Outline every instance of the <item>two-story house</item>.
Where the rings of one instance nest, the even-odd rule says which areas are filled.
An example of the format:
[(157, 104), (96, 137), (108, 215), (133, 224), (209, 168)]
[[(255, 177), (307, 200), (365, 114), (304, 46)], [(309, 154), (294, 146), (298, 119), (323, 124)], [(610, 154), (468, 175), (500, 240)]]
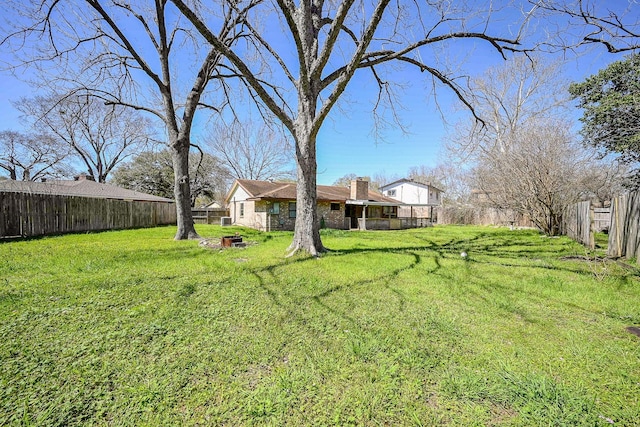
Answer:
[(434, 208), (441, 205), (442, 195), (443, 191), (434, 186), (429, 183), (423, 183), (408, 179), (402, 179), (379, 187), (384, 196), (397, 200), (409, 206), (401, 206), (398, 210), (398, 216), (418, 218), (428, 218), (435, 222), (436, 217)]

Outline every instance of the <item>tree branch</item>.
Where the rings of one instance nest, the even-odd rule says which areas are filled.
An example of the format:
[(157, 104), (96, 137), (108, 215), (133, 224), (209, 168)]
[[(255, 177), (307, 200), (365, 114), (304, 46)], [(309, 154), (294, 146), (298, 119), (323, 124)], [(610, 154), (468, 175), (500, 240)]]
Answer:
[[(204, 22), (181, 0), (171, 0), (172, 2), (196, 28), (211, 45), (226, 57), (238, 70), (244, 77), (248, 83), (256, 92), (260, 98), (267, 106), (283, 123), (290, 131), (293, 131), (293, 120), (277, 104), (261, 84), (260, 80), (256, 77), (243, 60), (232, 50), (210, 31)], [(287, 0), (278, 0), (284, 2)]]

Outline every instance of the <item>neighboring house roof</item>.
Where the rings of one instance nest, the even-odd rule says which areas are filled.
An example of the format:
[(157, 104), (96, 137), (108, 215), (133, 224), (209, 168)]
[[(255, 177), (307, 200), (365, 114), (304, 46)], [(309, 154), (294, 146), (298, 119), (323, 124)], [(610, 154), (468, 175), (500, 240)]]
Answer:
[(384, 185), (379, 188), (383, 191), (387, 189), (391, 188), (404, 183), (414, 184), (415, 185), (424, 188), (430, 188), (437, 191), (441, 192), (445, 192), (444, 191), (436, 187), (431, 184), (427, 184), (412, 180), (413, 179), (408, 179), (404, 178), (406, 179), (401, 179), (388, 184)]
[(36, 194), (47, 194), (96, 198), (142, 201), (167, 202), (173, 202), (173, 200), (123, 188), (86, 179), (80, 179), (73, 181), (50, 181), (42, 182), (5, 180), (0, 182), (0, 191), (11, 192), (16, 192)]
[(202, 208), (209, 209), (217, 209), (222, 208), (222, 206), (219, 202), (215, 201), (214, 201), (210, 203), (202, 207)]
[[(296, 183), (291, 183), (249, 180), (236, 180), (233, 185), (227, 197), (226, 201), (228, 202), (238, 186), (242, 187), (249, 196), (249, 200), (261, 200), (265, 199), (274, 200), (296, 200)], [(350, 199), (350, 188), (337, 186), (331, 186), (317, 185), (317, 201), (344, 202)], [(389, 203), (397, 205), (398, 201), (381, 195), (381, 194), (368, 190), (368, 200), (376, 202)]]

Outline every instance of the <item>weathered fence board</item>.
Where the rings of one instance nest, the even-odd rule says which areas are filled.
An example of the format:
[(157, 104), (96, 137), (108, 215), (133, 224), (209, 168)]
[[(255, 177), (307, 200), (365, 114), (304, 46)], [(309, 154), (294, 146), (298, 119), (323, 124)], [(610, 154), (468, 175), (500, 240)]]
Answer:
[(192, 214), (194, 223), (199, 224), (215, 224), (220, 225), (222, 217), (229, 217), (229, 209), (213, 208), (203, 208), (201, 209), (192, 209)]
[(0, 237), (21, 236), (34, 236), (75, 232), (148, 227), (177, 223), (175, 204), (145, 201), (130, 201), (45, 194), (37, 194), (10, 192), (0, 192)]
[(564, 211), (563, 220), (564, 234), (576, 241), (591, 249), (595, 249), (594, 228), (594, 213), (590, 201), (583, 201), (570, 206)]
[(611, 223), (611, 210), (610, 206), (605, 208), (593, 208), (594, 215), (593, 219), (594, 223), (593, 229), (597, 232), (608, 231), (610, 227)]
[(501, 209), (482, 207), (475, 207), (470, 206), (466, 207), (438, 207), (436, 213), (437, 223), (445, 225), (448, 224), (485, 225), (505, 225), (519, 227), (535, 227), (532, 221), (528, 218), (509, 209)]
[(629, 259), (636, 257), (640, 263), (640, 191), (632, 192), (617, 197), (612, 201), (611, 226), (609, 232), (608, 255), (615, 257), (623, 257)]

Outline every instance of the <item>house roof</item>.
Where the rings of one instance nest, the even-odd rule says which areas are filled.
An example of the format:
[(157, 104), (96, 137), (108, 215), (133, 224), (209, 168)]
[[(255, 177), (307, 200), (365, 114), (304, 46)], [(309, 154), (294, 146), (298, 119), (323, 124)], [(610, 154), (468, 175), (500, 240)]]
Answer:
[(50, 181), (42, 182), (6, 180), (0, 181), (0, 191), (11, 192), (16, 192), (36, 194), (47, 194), (96, 198), (143, 201), (166, 202), (173, 202), (173, 200), (115, 186), (108, 184), (100, 183), (86, 179), (80, 179), (73, 181)]
[(407, 183), (413, 184), (424, 188), (430, 188), (437, 191), (441, 192), (445, 192), (444, 191), (440, 189), (429, 183), (429, 184), (422, 183), (411, 179), (404, 178), (379, 187), (383, 191), (389, 188), (391, 188), (400, 184)]
[[(247, 180), (236, 180), (229, 193), (226, 199), (227, 203), (238, 186), (242, 187), (249, 195), (249, 200), (261, 200), (265, 199), (272, 200), (296, 200), (296, 184), (294, 183)], [(346, 187), (317, 185), (317, 201), (344, 202), (350, 199), (350, 188)], [(368, 194), (368, 200), (376, 202), (390, 203), (396, 205), (399, 203), (397, 200), (386, 197), (369, 189)]]

